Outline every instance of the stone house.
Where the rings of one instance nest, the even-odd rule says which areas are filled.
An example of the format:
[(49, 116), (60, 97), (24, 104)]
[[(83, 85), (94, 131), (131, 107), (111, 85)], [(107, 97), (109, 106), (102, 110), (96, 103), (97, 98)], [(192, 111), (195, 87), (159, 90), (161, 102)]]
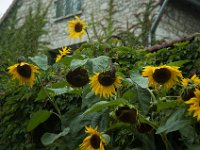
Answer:
[[(154, 20), (158, 14), (164, 0), (52, 0), (47, 16), (48, 21), (45, 27), (49, 34), (41, 37), (41, 40), (48, 41), (50, 42), (49, 49), (56, 49), (60, 48), (64, 46), (68, 46), (73, 45), (84, 42), (88, 40), (87, 35), (84, 36), (82, 40), (78, 39), (76, 40), (67, 38), (66, 28), (68, 21), (73, 19), (75, 15), (79, 16), (81, 19), (85, 19), (86, 23), (92, 23), (92, 16), (95, 21), (99, 21), (103, 24), (103, 20), (108, 14), (109, 6), (109, 2), (112, 1), (114, 5), (113, 6), (116, 12), (112, 15), (117, 22), (114, 26), (119, 26), (123, 30), (127, 29), (127, 25), (132, 26), (138, 21), (137, 17), (145, 11), (145, 3), (152, 1), (156, 3), (155, 8), (150, 12), (149, 17), (154, 16)], [(200, 32), (200, 18), (198, 14), (200, 13), (200, 4), (199, 0), (169, 0), (163, 14), (162, 18), (159, 23), (156, 32), (156, 37), (161, 38), (172, 39), (178, 37), (183, 36), (197, 32)], [(12, 12), (15, 5), (17, 8), (17, 16), (22, 22), (28, 13), (29, 7), (36, 8), (38, 0), (18, 0), (14, 0), (10, 7), (0, 20), (0, 25), (7, 19)], [(42, 3), (42, 7), (46, 7), (50, 2), (49, 0), (39, 0)], [(90, 35), (94, 35), (94, 31), (89, 26), (88, 31)], [(96, 30), (100, 33), (102, 31)]]

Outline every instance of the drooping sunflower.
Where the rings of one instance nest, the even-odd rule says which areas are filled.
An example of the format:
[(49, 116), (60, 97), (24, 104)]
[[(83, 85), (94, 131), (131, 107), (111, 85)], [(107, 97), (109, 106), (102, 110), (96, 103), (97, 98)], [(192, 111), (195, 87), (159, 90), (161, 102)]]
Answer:
[(182, 74), (181, 71), (178, 70), (178, 67), (174, 66), (171, 66), (164, 65), (156, 67), (148, 66), (144, 67), (144, 69), (141, 76), (148, 77), (148, 83), (149, 87), (151, 87), (155, 88), (161, 86), (162, 86), (166, 89), (169, 89), (173, 87), (179, 79), (180, 78), (182, 78)]
[(65, 56), (71, 53), (71, 49), (68, 47), (63, 47), (62, 50), (59, 50), (59, 54), (57, 56), (55, 61), (58, 62), (59, 61)]
[(88, 83), (89, 81), (89, 76), (87, 70), (79, 67), (79, 68), (76, 69), (72, 71), (71, 69), (67, 74), (66, 77), (67, 82), (69, 83), (74, 87), (82, 87)]
[(97, 130), (97, 126), (95, 129), (91, 127), (84, 127), (86, 128), (85, 132), (91, 134), (85, 138), (80, 146), (81, 150), (105, 150), (105, 146), (106, 142), (102, 135), (103, 133), (104, 132), (99, 133)]
[(115, 112), (115, 114), (117, 118), (118, 119), (123, 122), (134, 124), (137, 123), (138, 119), (138, 113), (136, 109), (135, 108), (131, 108), (127, 106), (121, 106), (123, 107), (119, 107)]
[(115, 88), (120, 86), (121, 84), (121, 78), (119, 76), (115, 76), (115, 73), (110, 72), (112, 71), (107, 71), (105, 72), (97, 73), (96, 72), (94, 76), (90, 77), (90, 83), (92, 90), (95, 94), (95, 95), (99, 95), (104, 97), (109, 97), (113, 95), (114, 94), (116, 94), (116, 92)]
[(9, 70), (8, 73), (13, 76), (11, 77), (14, 79), (19, 80), (19, 84), (21, 85), (26, 84), (30, 86), (31, 87), (32, 87), (35, 81), (35, 74), (39, 72), (38, 69), (40, 69), (36, 66), (25, 62), (21, 62), (19, 63), (18, 63), (12, 66), (8, 67)]
[(68, 21), (68, 25), (67, 28), (68, 28), (67, 32), (69, 33), (68, 37), (70, 38), (74, 38), (75, 39), (79, 37), (81, 39), (84, 34), (86, 33), (86, 27), (87, 27), (85, 22), (83, 21), (85, 20), (79, 20), (81, 19), (77, 16), (75, 16), (75, 20)]
[(196, 117), (199, 122), (200, 120), (200, 90), (196, 89), (195, 88), (195, 93), (194, 91), (195, 97), (191, 98), (187, 101), (185, 103), (189, 105), (188, 112), (190, 112), (192, 114), (193, 112), (193, 117)]

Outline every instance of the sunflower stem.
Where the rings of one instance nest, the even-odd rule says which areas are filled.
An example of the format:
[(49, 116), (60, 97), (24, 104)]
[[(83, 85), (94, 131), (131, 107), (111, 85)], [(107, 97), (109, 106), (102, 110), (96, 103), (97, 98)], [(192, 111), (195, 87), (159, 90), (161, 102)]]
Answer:
[(163, 134), (160, 134), (163, 141), (165, 145), (166, 149), (167, 150), (172, 150), (173, 149), (170, 143), (167, 138), (166, 134), (165, 133), (161, 133)]
[(53, 113), (57, 116), (58, 116), (61, 121), (62, 116), (61, 118), (61, 113), (59, 108), (57, 104), (58, 103), (55, 103), (49, 95), (42, 83), (40, 78), (37, 76), (37, 78), (39, 82), (41, 85), (41, 86), (45, 93), (48, 98), (49, 102), (52, 104), (55, 109), (56, 109), (57, 113), (53, 112), (51, 113)]
[(147, 88), (149, 92), (150, 93), (152, 98), (152, 102), (155, 104), (157, 104), (157, 100), (155, 96), (152, 91), (153, 90), (151, 90), (148, 88)]
[(85, 30), (90, 44), (91, 40), (91, 39), (87, 30), (86, 28)]

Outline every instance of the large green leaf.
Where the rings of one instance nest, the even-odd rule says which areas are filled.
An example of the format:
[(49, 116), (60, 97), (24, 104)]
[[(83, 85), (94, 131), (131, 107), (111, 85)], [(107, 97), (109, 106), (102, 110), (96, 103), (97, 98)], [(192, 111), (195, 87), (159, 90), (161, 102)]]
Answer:
[(135, 87), (131, 88), (133, 95), (131, 96), (133, 96), (131, 100), (133, 103), (138, 102), (139, 104), (139, 109), (140, 109), (142, 114), (147, 114), (149, 110), (151, 99), (152, 98), (150, 93), (148, 89), (140, 87), (140, 86), (136, 84)]
[(64, 65), (69, 66), (72, 60), (74, 59), (78, 60), (76, 59), (81, 60), (85, 59), (82, 57), (84, 56), (79, 55), (71, 55), (64, 57), (58, 62)]
[(87, 63), (87, 67), (89, 68), (91, 72), (101, 72), (107, 70), (110, 65), (110, 58), (106, 56), (100, 56), (96, 58), (89, 59)]
[(61, 137), (67, 135), (69, 133), (70, 129), (68, 126), (67, 128), (66, 128), (61, 132), (58, 134), (51, 133), (47, 133), (43, 134), (43, 137), (42, 135), (41, 140), (42, 144), (46, 146), (46, 145), (50, 145), (51, 144), (56, 140)]
[(159, 134), (163, 132), (167, 133), (178, 130), (187, 126), (191, 124), (191, 120), (186, 119), (182, 118), (184, 117), (185, 109), (186, 108), (180, 108), (172, 114), (163, 125), (162, 125), (157, 129), (156, 134)]
[(37, 127), (38, 125), (44, 122), (50, 117), (51, 113), (50, 111), (46, 110), (40, 110), (38, 111), (33, 113), (30, 120), (29, 120), (27, 128), (27, 131), (30, 131)]
[(48, 63), (48, 59), (46, 55), (42, 54), (37, 56), (31, 57), (28, 58), (40, 67), (38, 68), (41, 68), (43, 70), (47, 70), (49, 68)]
[(120, 99), (109, 101), (101, 101), (96, 103), (84, 112), (84, 114), (88, 114), (94, 112), (100, 111), (105, 108), (111, 106), (117, 106), (121, 104), (126, 105), (124, 104), (128, 104), (127, 100), (120, 98)]
[(80, 94), (81, 90), (82, 89), (77, 88), (73, 88), (67, 85), (69, 84), (65, 81), (60, 81), (60, 82), (53, 84), (49, 87), (45, 88), (52, 94), (52, 96), (60, 95), (62, 94), (69, 93)]
[(144, 88), (148, 88), (148, 82), (147, 78), (142, 77), (141, 75), (137, 73), (131, 72), (130, 77), (133, 82), (137, 83), (140, 87)]
[(85, 65), (88, 60), (88, 59), (81, 60), (79, 59), (73, 59), (71, 62), (70, 66), (71, 70), (75, 70), (75, 69), (84, 65)]
[(53, 84), (50, 86), (43, 88), (42, 87), (38, 94), (36, 99), (34, 100), (37, 101), (41, 101), (48, 97), (48, 96), (52, 97), (54, 96), (63, 94), (68, 93), (75, 94), (79, 94), (81, 93), (81, 89), (74, 88), (67, 86), (67, 82), (65, 81), (60, 81), (60, 82)]

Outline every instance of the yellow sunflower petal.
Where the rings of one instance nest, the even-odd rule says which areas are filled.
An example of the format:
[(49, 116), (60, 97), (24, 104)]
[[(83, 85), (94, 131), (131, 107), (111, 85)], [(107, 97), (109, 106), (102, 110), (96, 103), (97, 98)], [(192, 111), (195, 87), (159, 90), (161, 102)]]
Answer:
[(91, 126), (87, 127), (86, 125), (85, 129), (86, 128), (85, 132), (91, 134), (87, 136), (79, 146), (81, 150), (105, 150), (105, 146), (106, 142), (104, 138), (102, 136), (103, 133), (101, 132), (100, 134), (97, 130), (97, 126), (96, 128), (92, 128)]
[(17, 80), (18, 80), (20, 85), (22, 85), (26, 84), (30, 86), (31, 87), (32, 87), (35, 81), (35, 74), (39, 72), (38, 70), (39, 68), (37, 66), (23, 62), (19, 63), (18, 63), (12, 66), (8, 67), (9, 71), (8, 72), (11, 76), (12, 74), (12, 79)]
[(185, 102), (185, 103), (189, 105), (188, 112), (192, 114), (193, 112), (193, 117), (196, 117), (199, 122), (200, 118), (200, 90), (196, 89), (195, 88), (195, 93), (194, 91), (195, 97), (192, 98)]
[(68, 28), (67, 32), (69, 33), (68, 37), (70, 38), (74, 38), (75, 39), (79, 37), (81, 40), (82, 36), (87, 32), (85, 32), (86, 28), (87, 27), (85, 22), (83, 21), (85, 20), (79, 20), (81, 19), (77, 16), (75, 16), (75, 19), (77, 20), (74, 20), (68, 21), (68, 25), (67, 28)]
[(179, 78), (182, 78), (182, 74), (181, 71), (178, 70), (178, 67), (174, 66), (171, 66), (164, 65), (156, 67), (148, 66), (144, 67), (142, 74), (142, 76), (147, 77), (148, 77), (148, 85), (154, 88), (160, 86), (161, 86), (166, 89), (169, 89), (173, 87), (179, 80)]
[(115, 89), (121, 85), (121, 78), (117, 76), (118, 77), (115, 77), (114, 83), (111, 84), (107, 86), (103, 85), (100, 83), (98, 78), (100, 74), (101, 73), (94, 73), (96, 74), (91, 77), (90, 78), (90, 83), (89, 83), (93, 92), (96, 94), (94, 95), (99, 95), (101, 97), (105, 97), (105, 98), (113, 96), (111, 95), (116, 95), (117, 93)]

